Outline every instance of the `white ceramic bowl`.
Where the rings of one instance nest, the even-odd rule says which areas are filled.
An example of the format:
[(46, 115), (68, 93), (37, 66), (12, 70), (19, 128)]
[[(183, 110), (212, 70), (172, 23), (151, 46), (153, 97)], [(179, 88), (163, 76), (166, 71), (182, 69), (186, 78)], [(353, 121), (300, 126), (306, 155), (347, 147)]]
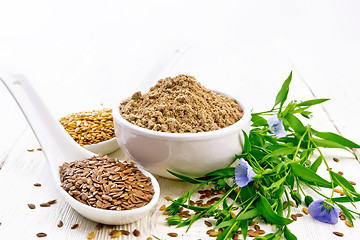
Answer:
[(111, 153), (119, 149), (119, 146), (117, 142), (115, 137), (108, 140), (94, 144), (86, 145), (82, 146), (86, 149), (96, 154), (102, 153), (102, 154), (106, 155)]
[(250, 129), (250, 122), (251, 116), (249, 108), (245, 106), (239, 101), (236, 102), (243, 108), (244, 115), (239, 121), (232, 125), (222, 129), (207, 132), (195, 133), (169, 133), (151, 130), (134, 125), (123, 118), (120, 114), (118, 106), (112, 110), (114, 123), (115, 135), (121, 149), (130, 159), (139, 164), (153, 174), (169, 178), (176, 178), (166, 171), (169, 170), (192, 177), (199, 177), (204, 175), (209, 172), (229, 166), (235, 160), (235, 154), (240, 154), (243, 149), (243, 135), (242, 130), (248, 133)]

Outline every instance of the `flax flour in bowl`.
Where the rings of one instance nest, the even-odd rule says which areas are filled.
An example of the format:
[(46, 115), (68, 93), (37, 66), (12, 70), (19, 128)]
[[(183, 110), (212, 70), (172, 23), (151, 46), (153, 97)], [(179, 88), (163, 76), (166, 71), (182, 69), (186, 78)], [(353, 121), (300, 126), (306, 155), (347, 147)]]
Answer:
[(115, 136), (122, 150), (128, 157), (154, 174), (170, 178), (174, 178), (167, 170), (194, 177), (202, 176), (211, 171), (229, 166), (234, 160), (234, 155), (242, 153), (243, 143), (243, 131), (248, 133), (250, 128), (250, 109), (241, 102), (227, 95), (209, 90), (196, 81), (194, 77), (186, 75), (180, 75), (173, 78), (162, 79), (145, 94), (138, 92), (134, 93), (130, 98), (124, 100), (113, 109)]
[(244, 113), (239, 104), (237, 104), (235, 99), (216, 93), (203, 87), (194, 77), (187, 75), (180, 75), (173, 78), (169, 77), (165, 79), (161, 79), (148, 93), (142, 94), (139, 92), (134, 93), (131, 97), (122, 102), (119, 107), (121, 116), (131, 123), (141, 127), (156, 131), (175, 133), (190, 133), (207, 132), (224, 128), (229, 126), (240, 120)]

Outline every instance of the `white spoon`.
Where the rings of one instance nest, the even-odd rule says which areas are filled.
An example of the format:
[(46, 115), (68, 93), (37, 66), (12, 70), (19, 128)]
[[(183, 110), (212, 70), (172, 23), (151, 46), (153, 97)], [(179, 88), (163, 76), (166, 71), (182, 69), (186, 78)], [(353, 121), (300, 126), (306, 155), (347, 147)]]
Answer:
[(155, 206), (158, 201), (160, 193), (159, 185), (156, 179), (148, 172), (140, 168), (143, 174), (151, 178), (155, 193), (152, 200), (146, 205), (137, 209), (117, 211), (111, 210), (105, 210), (91, 207), (80, 202), (71, 197), (66, 191), (62, 189), (60, 185), (59, 166), (66, 162), (71, 162), (77, 160), (82, 160), (93, 156), (93, 153), (79, 146), (70, 136), (54, 116), (50, 112), (47, 108), (44, 103), (28, 81), (23, 75), (14, 73), (0, 73), (0, 79), (8, 89), (21, 109), (36, 136), (49, 163), (56, 187), (62, 194), (66, 200), (78, 213), (87, 218), (96, 222), (114, 225), (119, 225), (133, 222), (144, 216)]

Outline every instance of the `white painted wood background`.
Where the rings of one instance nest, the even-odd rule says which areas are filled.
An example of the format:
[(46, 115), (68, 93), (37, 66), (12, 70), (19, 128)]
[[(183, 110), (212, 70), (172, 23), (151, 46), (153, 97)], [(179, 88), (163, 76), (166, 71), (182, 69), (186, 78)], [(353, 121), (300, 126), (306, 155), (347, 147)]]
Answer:
[[(305, 100), (314, 97), (333, 99), (320, 107), (315, 107), (311, 125), (320, 130), (338, 132), (356, 142), (360, 143), (360, 95), (360, 32), (358, 27), (360, 3), (353, 1), (179, 1), (156, 0), (152, 1), (79, 1), (14, 0), (0, 2), (0, 69), (17, 69), (29, 77), (55, 115), (59, 117), (71, 112), (99, 108), (101, 103), (110, 108), (135, 88), (163, 54), (173, 51), (179, 46), (188, 45), (189, 49), (172, 70), (160, 76), (174, 76), (180, 73), (192, 74), (206, 87), (226, 92), (245, 100), (258, 111), (270, 108), (277, 92), (290, 71), (294, 71), (289, 99)], [(4, 86), (0, 85), (0, 223), (0, 239), (37, 239), (36, 232), (48, 233), (47, 239), (86, 239), (90, 232), (95, 231), (95, 239), (110, 239), (108, 234), (112, 229), (95, 230), (96, 223), (86, 220), (71, 209), (55, 189), (46, 160), (42, 152), (30, 152), (26, 150), (40, 147), (18, 107)], [(209, 239), (205, 233), (208, 229), (200, 219), (186, 234), (185, 230), (167, 226), (165, 217), (156, 209), (152, 214), (135, 223), (117, 227), (117, 229), (140, 230), (142, 240), (154, 234), (161, 239), (172, 239), (165, 235), (169, 232), (179, 232), (179, 239)], [(343, 239), (359, 239), (359, 221), (355, 221), (355, 228), (347, 228), (342, 220), (336, 225), (323, 224), (306, 216), (288, 226), (300, 239), (339, 239), (331, 232), (336, 231), (344, 233)], [(359, 163), (344, 151), (326, 151), (330, 166), (337, 171), (342, 171), (347, 178), (358, 183), (355, 189), (360, 190)], [(190, 184), (158, 178), (161, 188), (161, 199), (157, 207), (167, 203), (163, 196), (177, 197), (190, 188)], [(58, 203), (48, 208), (40, 208), (37, 204), (57, 198)], [(28, 202), (36, 204), (37, 208), (31, 211), (27, 206)], [(123, 158), (121, 150), (110, 155)], [(64, 222), (64, 227), (56, 228), (60, 219)], [(69, 229), (75, 222), (80, 225), (74, 230)], [(32, 185), (39, 181), (43, 187), (37, 188)], [(331, 160), (335, 155), (341, 161), (336, 163)], [(269, 226), (262, 224), (262, 229), (271, 230)], [(321, 174), (327, 175), (323, 168)]]

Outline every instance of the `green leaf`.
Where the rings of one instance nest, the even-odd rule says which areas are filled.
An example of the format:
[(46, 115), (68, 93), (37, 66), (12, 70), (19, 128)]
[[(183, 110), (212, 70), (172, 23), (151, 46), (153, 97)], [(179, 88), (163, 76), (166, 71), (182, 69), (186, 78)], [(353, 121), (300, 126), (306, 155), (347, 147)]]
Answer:
[(286, 106), (285, 110), (280, 114), (283, 116), (284, 116), (290, 112), (293, 112), (294, 108), (295, 110), (296, 104), (297, 103), (291, 102)]
[(326, 101), (331, 100), (329, 99), (311, 99), (313, 100), (309, 100), (301, 102), (297, 104), (298, 107), (303, 106), (310, 106), (320, 104)]
[(277, 202), (277, 207), (276, 212), (279, 216), (283, 216), (283, 205), (280, 197), (279, 199), (278, 197)]
[(288, 240), (297, 240), (297, 237), (293, 234), (291, 233), (287, 227), (286, 225), (284, 228), (284, 237)]
[(248, 220), (244, 220), (240, 222), (240, 226), (241, 230), (244, 240), (246, 240), (248, 229), (249, 225), (249, 221)]
[(286, 225), (291, 223), (292, 221), (292, 220), (285, 218), (282, 217), (277, 214), (276, 213), (272, 208), (270, 204), (266, 198), (260, 194), (259, 193), (260, 198), (257, 202), (257, 208), (263, 217), (269, 221), (271, 223), (278, 225)]
[(349, 202), (358, 202), (360, 201), (360, 197), (354, 197), (353, 200), (352, 200), (347, 197), (336, 197), (331, 199), (333, 200), (331, 201), (339, 203), (340, 202), (344, 203)]
[(311, 112), (307, 111), (303, 111), (299, 113), (304, 117), (308, 119), (310, 119), (310, 116)]
[(267, 126), (268, 124), (267, 125), (267, 120), (264, 118), (256, 114), (252, 114), (252, 119), (251, 117), (252, 125), (252, 126), (256, 127), (263, 126)]
[(322, 139), (315, 139), (314, 137), (313, 141), (318, 147), (331, 148), (335, 148), (346, 149), (343, 145), (339, 144), (339, 143), (328, 140)]
[(317, 136), (325, 140), (326, 140), (330, 141), (335, 142), (343, 146), (351, 148), (360, 148), (360, 145), (357, 144), (337, 134), (330, 132), (320, 132), (313, 130), (316, 136)]
[(268, 154), (264, 157), (263, 158), (262, 160), (265, 161), (270, 158), (276, 157), (283, 156), (291, 154), (295, 152), (297, 148), (295, 147), (285, 147), (278, 149)]
[(178, 177), (178, 178), (190, 183), (197, 184), (205, 182), (206, 181), (196, 179), (194, 178), (189, 177), (173, 172), (169, 170), (167, 170), (168, 172), (177, 177)]
[(255, 189), (252, 183), (252, 182), (250, 183), (246, 186), (242, 188), (240, 193), (240, 197), (242, 201), (246, 201), (254, 196), (256, 193)]
[(284, 116), (283, 117), (283, 118), (288, 125), (295, 131), (298, 133), (302, 134), (305, 133), (306, 129), (306, 128), (299, 119), (292, 114), (288, 114)]
[(344, 214), (347, 218), (352, 224), (353, 226), (353, 219), (355, 219), (355, 218), (346, 207), (340, 204), (337, 204), (340, 208)]
[(290, 74), (288, 77), (284, 82), (281, 88), (276, 97), (275, 103), (273, 108), (279, 104), (280, 102), (280, 108), (282, 108), (283, 103), (286, 101), (289, 90), (289, 86), (292, 79), (292, 70)]
[(244, 144), (243, 153), (249, 153), (251, 150), (251, 144), (248, 136), (245, 131), (242, 130), (244, 138)]
[(292, 163), (288, 165), (290, 166), (292, 171), (295, 175), (303, 180), (308, 181), (306, 182), (314, 183), (320, 187), (332, 188), (332, 184), (328, 181), (319, 176), (311, 170), (299, 164), (295, 163)]
[(224, 228), (228, 226), (233, 225), (237, 220), (236, 218), (232, 218), (232, 219), (224, 221), (217, 225), (213, 228), (215, 230), (220, 228)]
[(263, 186), (264, 190), (270, 190), (274, 188), (276, 189), (280, 187), (284, 182), (286, 179), (286, 177), (284, 177), (280, 179), (275, 182), (274, 182), (268, 187), (264, 186), (264, 188)]
[(322, 163), (322, 159), (323, 159), (321, 155), (314, 161), (314, 162), (310, 167), (311, 170), (316, 173), (318, 169), (318, 168), (321, 164)]
[[(206, 174), (205, 177), (210, 177), (208, 176), (216, 177), (227, 178), (234, 177), (235, 173), (235, 168), (222, 168), (224, 169), (219, 169)], [(200, 177), (198, 180), (201, 179)]]
[[(330, 171), (330, 174), (333, 180), (336, 184), (346, 188), (355, 193), (356, 193), (356, 191), (352, 184), (350, 184), (350, 182), (342, 176), (339, 174), (332, 171)], [(359, 194), (356, 195), (360, 196)]]
[(254, 208), (254, 209), (249, 210), (244, 213), (243, 213), (236, 219), (240, 220), (244, 220), (254, 218), (260, 215), (260, 213), (258, 209)]
[(218, 235), (216, 239), (218, 240), (229, 239), (233, 236), (238, 229), (240, 225), (240, 221), (236, 221), (231, 225), (230, 225), (226, 228)]

